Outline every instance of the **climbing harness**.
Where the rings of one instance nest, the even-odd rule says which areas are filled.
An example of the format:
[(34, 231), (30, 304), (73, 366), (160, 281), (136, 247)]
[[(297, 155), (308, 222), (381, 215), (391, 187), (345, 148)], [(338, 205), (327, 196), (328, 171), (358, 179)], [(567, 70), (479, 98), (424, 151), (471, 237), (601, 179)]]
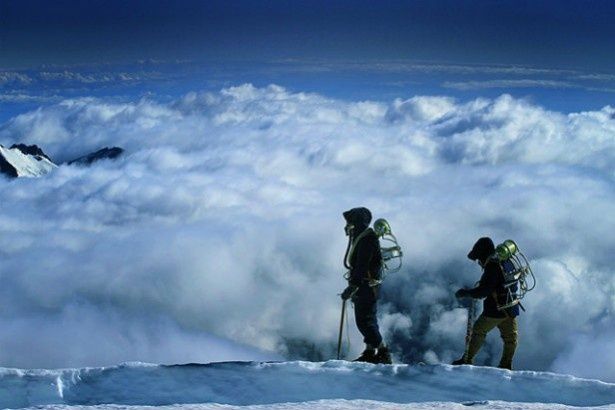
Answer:
[(489, 259), (498, 263), (502, 269), (504, 280), (503, 286), (505, 290), (505, 299), (504, 303), (497, 306), (498, 310), (503, 310), (519, 304), (524, 297), (526, 293), (534, 289), (536, 282), (534, 274), (525, 255), (520, 250), (517, 244), (513, 241), (509, 239), (497, 246), (494, 253)]

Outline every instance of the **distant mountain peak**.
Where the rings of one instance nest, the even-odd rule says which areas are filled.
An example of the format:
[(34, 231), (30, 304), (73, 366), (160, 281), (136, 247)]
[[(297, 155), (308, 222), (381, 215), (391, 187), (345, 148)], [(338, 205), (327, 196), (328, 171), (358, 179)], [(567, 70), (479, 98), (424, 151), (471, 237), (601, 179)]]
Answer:
[(83, 156), (67, 162), (69, 166), (74, 164), (81, 165), (90, 165), (95, 162), (100, 160), (109, 159), (114, 159), (122, 155), (124, 151), (121, 147), (105, 147), (97, 151)]
[(58, 166), (36, 145), (14, 144), (9, 149), (0, 144), (0, 173), (12, 178), (23, 177), (36, 177), (44, 175), (48, 173)]
[(30, 156), (45, 158), (51, 162), (53, 162), (50, 157), (45, 154), (41, 148), (36, 145), (17, 144), (13, 144), (9, 149), (17, 149), (26, 155), (32, 155)]

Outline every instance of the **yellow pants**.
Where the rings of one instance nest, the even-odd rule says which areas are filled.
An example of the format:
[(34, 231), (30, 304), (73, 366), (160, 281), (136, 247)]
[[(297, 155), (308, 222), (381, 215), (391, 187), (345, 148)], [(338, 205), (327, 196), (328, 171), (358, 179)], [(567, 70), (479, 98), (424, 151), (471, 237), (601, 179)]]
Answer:
[(471, 364), (475, 356), (481, 348), (487, 334), (496, 327), (498, 327), (504, 346), (501, 359), (498, 367), (512, 369), (512, 361), (517, 346), (518, 338), (518, 326), (516, 318), (511, 317), (501, 318), (494, 318), (481, 315), (474, 324), (471, 338), (467, 355), (465, 359), (467, 363)]

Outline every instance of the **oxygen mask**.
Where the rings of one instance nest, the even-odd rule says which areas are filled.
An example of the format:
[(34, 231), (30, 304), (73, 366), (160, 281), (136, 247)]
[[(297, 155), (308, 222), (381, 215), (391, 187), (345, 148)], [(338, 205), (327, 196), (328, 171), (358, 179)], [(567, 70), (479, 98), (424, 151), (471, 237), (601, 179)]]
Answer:
[(348, 223), (344, 228), (344, 229), (346, 236), (352, 236), (355, 226), (352, 224)]

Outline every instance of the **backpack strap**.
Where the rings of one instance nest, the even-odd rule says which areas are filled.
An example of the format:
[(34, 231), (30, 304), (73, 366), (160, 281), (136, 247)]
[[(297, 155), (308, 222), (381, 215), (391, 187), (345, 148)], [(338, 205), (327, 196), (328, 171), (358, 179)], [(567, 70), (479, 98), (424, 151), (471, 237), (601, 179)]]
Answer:
[(353, 267), (350, 263), (356, 247), (360, 240), (367, 236), (370, 232), (374, 232), (372, 228), (368, 227), (356, 237), (353, 241), (347, 258), (348, 266)]

